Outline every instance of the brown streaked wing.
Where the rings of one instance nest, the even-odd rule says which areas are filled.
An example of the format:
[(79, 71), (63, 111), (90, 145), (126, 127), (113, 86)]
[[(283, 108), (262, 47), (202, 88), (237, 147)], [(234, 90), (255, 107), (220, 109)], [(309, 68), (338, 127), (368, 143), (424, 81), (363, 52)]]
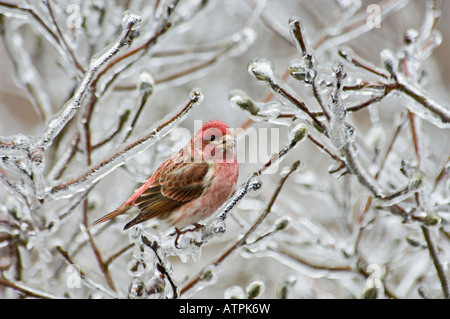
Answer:
[(142, 212), (125, 227), (128, 228), (136, 224), (144, 221), (167, 213), (200, 196), (208, 185), (204, 184), (204, 179), (209, 169), (209, 164), (205, 163), (187, 163), (181, 162), (165, 167), (165, 172), (160, 172), (160, 178), (155, 181), (152, 185), (137, 198), (135, 203)]

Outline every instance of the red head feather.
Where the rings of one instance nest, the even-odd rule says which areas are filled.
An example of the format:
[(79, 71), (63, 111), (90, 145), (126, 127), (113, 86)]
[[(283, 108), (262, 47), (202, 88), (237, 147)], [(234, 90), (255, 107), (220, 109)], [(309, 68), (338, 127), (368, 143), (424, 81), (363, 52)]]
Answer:
[(209, 129), (217, 129), (221, 131), (222, 135), (230, 134), (230, 130), (227, 124), (221, 121), (217, 120), (212, 120), (208, 122), (205, 122), (202, 127), (202, 132), (204, 132)]

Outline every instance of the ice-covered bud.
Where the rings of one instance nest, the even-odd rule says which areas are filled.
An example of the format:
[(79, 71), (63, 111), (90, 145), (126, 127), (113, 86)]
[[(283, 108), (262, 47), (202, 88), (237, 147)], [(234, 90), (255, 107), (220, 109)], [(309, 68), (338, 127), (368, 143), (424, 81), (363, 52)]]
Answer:
[(280, 231), (286, 229), (289, 225), (290, 221), (289, 218), (285, 217), (282, 218), (276, 222), (275, 229), (276, 231)]
[(228, 97), (229, 100), (232, 106), (246, 111), (250, 113), (251, 115), (256, 116), (258, 115), (259, 110), (254, 101), (244, 92), (236, 89), (236, 90), (231, 91)]
[(129, 28), (133, 30), (137, 30), (135, 29), (138, 28), (140, 23), (142, 20), (142, 18), (140, 16), (129, 11), (128, 11), (124, 13), (122, 17), (122, 26), (127, 29)]
[(374, 286), (370, 287), (366, 287), (363, 292), (361, 298), (364, 299), (377, 299), (378, 297), (379, 289)]
[(191, 91), (189, 97), (192, 102), (196, 104), (200, 104), (203, 100), (204, 97), (202, 93), (199, 89), (195, 89)]
[(139, 91), (147, 95), (151, 95), (152, 94), (154, 89), (155, 83), (154, 79), (152, 75), (149, 71), (142, 71), (139, 75)]
[(36, 196), (39, 199), (43, 199), (45, 196), (45, 192), (46, 182), (44, 177), (45, 161), (44, 151), (41, 147), (36, 149), (34, 149), (31, 155), (31, 167), (33, 174), (33, 178)]
[(199, 277), (201, 279), (199, 280), (205, 281), (211, 284), (213, 284), (217, 281), (218, 277), (217, 273), (214, 266), (207, 266), (202, 272)]
[(307, 137), (308, 133), (308, 127), (303, 123), (299, 123), (293, 127), (289, 132), (288, 134), (289, 140), (293, 142), (298, 143), (302, 141)]
[(251, 61), (248, 65), (248, 72), (255, 77), (258, 81), (267, 82), (271, 84), (276, 83), (274, 70), (273, 65), (271, 61), (265, 58), (255, 58), (255, 59)]
[(416, 190), (424, 184), (425, 176), (424, 172), (423, 172), (405, 160), (402, 160), (401, 165), (400, 171), (407, 177), (409, 178), (408, 185), (408, 191), (412, 191)]
[(380, 54), (382, 62), (386, 70), (391, 74), (395, 73), (398, 70), (399, 62), (392, 51), (387, 49), (383, 49)]
[(409, 234), (406, 238), (407, 243), (414, 247), (420, 247), (422, 245), (419, 239), (416, 237), (410, 235)]
[(417, 190), (423, 183), (425, 179), (425, 174), (422, 172), (418, 170), (410, 177), (408, 184), (408, 188), (410, 191), (415, 190)]
[(298, 80), (303, 82), (306, 84), (311, 84), (314, 80), (316, 76), (316, 72), (313, 68), (313, 57), (309, 54), (305, 54), (302, 59), (296, 60), (290, 65), (289, 70), (291, 76)]
[(246, 294), (248, 299), (254, 299), (261, 295), (264, 292), (265, 288), (265, 284), (262, 280), (258, 279), (253, 281), (246, 287)]
[(237, 286), (233, 286), (226, 289), (224, 293), (224, 298), (227, 299), (242, 299), (245, 297), (245, 293), (242, 287), (235, 285)]
[(225, 233), (226, 229), (226, 225), (224, 221), (220, 219), (215, 219), (210, 223), (209, 227), (214, 235), (219, 236)]
[(441, 219), (437, 214), (430, 212), (425, 216), (424, 220), (424, 224), (428, 226), (435, 226), (441, 223)]
[(252, 195), (257, 195), (259, 194), (259, 190), (261, 189), (263, 184), (262, 179), (260, 174), (256, 173), (254, 173), (250, 178), (248, 181), (248, 193)]

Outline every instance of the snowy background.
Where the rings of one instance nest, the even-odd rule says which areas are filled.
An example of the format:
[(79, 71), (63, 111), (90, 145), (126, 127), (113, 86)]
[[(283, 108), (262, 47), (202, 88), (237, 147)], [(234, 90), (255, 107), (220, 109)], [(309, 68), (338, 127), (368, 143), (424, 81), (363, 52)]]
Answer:
[[(450, 226), (449, 130), (450, 50), (450, 5), (447, 1), (387, 0), (381, 2), (352, 0), (288, 1), (187, 0), (173, 1), (104, 0), (11, 1), (0, 1), (0, 296), (4, 298), (174, 298), (449, 298)], [(246, 130), (238, 138), (237, 153), (240, 160), (239, 192), (258, 185), (238, 200), (228, 202), (225, 224), (215, 215), (202, 230), (183, 235), (179, 249), (174, 247), (174, 236), (158, 227), (157, 221), (142, 224), (124, 233), (122, 227), (132, 216), (123, 216), (89, 231), (87, 225), (119, 206), (173, 152), (175, 128), (185, 128), (194, 135), (196, 121), (223, 120), (232, 128)], [(309, 136), (293, 144), (302, 123), (308, 127)], [(267, 171), (264, 165), (272, 157), (276, 160)], [(295, 161), (300, 161), (300, 167), (290, 170)]]

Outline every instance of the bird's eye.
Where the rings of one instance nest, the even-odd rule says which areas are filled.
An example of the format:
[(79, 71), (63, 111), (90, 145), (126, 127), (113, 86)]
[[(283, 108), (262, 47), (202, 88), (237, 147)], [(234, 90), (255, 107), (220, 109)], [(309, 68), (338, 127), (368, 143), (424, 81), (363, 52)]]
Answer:
[(216, 136), (215, 138), (215, 135), (211, 135), (209, 138), (209, 139), (211, 142), (215, 140)]

